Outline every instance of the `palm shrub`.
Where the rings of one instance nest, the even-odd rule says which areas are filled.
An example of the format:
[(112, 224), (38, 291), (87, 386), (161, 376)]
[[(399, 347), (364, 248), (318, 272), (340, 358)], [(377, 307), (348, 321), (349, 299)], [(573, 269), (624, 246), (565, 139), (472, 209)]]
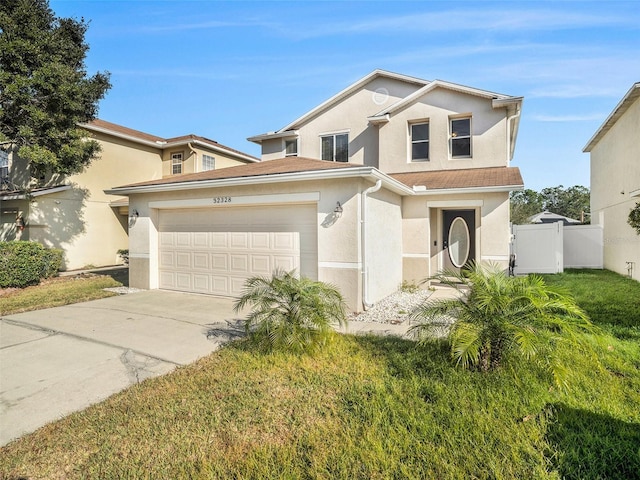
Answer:
[(499, 367), (505, 359), (515, 356), (523, 357), (530, 361), (542, 362), (552, 375), (556, 385), (566, 387), (568, 371), (556, 354), (560, 348), (577, 348), (583, 344), (579, 333), (592, 331), (593, 327), (586, 314), (568, 294), (548, 286), (540, 276), (509, 277), (498, 265), (483, 265), (476, 263), (461, 272), (445, 271), (433, 277), (439, 281), (458, 290), (459, 294), (456, 298), (427, 300), (412, 312), (412, 320), (420, 322), (410, 329), (421, 341), (426, 341), (437, 333), (445, 332), (449, 339), (452, 359), (463, 368), (487, 371)]
[(296, 276), (294, 271), (288, 272), (277, 269), (270, 278), (258, 276), (247, 279), (241, 296), (235, 301), (234, 308), (237, 313), (249, 305), (251, 309), (245, 321), (245, 328), (250, 337), (265, 351), (279, 350), (294, 353), (311, 352), (321, 347), (329, 341), (334, 332), (333, 325), (346, 325), (346, 305), (342, 296), (336, 287), (325, 283)]

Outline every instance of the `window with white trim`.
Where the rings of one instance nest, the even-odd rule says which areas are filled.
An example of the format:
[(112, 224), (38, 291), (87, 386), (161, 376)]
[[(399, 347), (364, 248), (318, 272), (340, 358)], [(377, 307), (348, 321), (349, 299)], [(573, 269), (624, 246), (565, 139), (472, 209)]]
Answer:
[(176, 152), (171, 154), (171, 160), (172, 174), (174, 175), (183, 173), (182, 172), (183, 156), (183, 152)]
[(429, 161), (429, 122), (424, 122), (422, 123), (415, 123), (410, 125), (411, 145), (411, 162)]
[(338, 134), (323, 136), (321, 136), (321, 156), (322, 160), (341, 162), (348, 162), (348, 143), (349, 145), (348, 133), (344, 133), (342, 134)]
[(471, 117), (465, 118), (455, 118), (451, 119), (450, 124), (451, 131), (450, 150), (452, 158), (458, 158), (471, 157)]
[(0, 149), (0, 180), (7, 179), (8, 179), (9, 173), (9, 164), (8, 153), (5, 151)]
[(285, 140), (285, 156), (297, 156), (298, 154), (298, 139), (296, 138), (297, 139)]
[(202, 154), (202, 171), (214, 170), (215, 168), (215, 157), (206, 154)]

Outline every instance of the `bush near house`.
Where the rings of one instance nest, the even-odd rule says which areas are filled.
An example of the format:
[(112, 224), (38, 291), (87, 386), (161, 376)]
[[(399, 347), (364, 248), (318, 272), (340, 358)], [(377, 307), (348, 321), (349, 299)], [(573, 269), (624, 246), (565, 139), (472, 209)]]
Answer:
[(26, 241), (0, 242), (0, 288), (15, 287), (23, 287), (39, 283), (41, 279), (56, 276), (61, 265), (63, 257), (63, 251), (58, 249), (48, 249), (39, 243)]

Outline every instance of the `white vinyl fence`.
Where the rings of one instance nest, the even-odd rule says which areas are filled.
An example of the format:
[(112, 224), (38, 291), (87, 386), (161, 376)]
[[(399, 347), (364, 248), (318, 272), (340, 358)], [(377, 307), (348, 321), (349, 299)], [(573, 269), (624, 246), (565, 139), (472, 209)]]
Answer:
[(512, 230), (513, 236), (512, 251), (516, 256), (516, 265), (514, 270), (515, 274), (541, 273), (561, 273), (566, 268), (588, 268), (603, 269), (603, 229), (598, 225), (564, 226), (562, 222), (548, 224), (522, 225), (513, 225)]

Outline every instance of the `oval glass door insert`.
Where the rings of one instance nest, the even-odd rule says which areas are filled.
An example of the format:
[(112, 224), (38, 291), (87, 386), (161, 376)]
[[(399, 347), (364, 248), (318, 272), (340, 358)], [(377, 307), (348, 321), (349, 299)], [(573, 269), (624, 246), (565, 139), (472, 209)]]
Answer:
[(451, 262), (455, 267), (460, 268), (464, 266), (468, 259), (470, 250), (470, 235), (468, 227), (465, 221), (462, 217), (456, 217), (451, 224), (448, 239), (448, 251)]

